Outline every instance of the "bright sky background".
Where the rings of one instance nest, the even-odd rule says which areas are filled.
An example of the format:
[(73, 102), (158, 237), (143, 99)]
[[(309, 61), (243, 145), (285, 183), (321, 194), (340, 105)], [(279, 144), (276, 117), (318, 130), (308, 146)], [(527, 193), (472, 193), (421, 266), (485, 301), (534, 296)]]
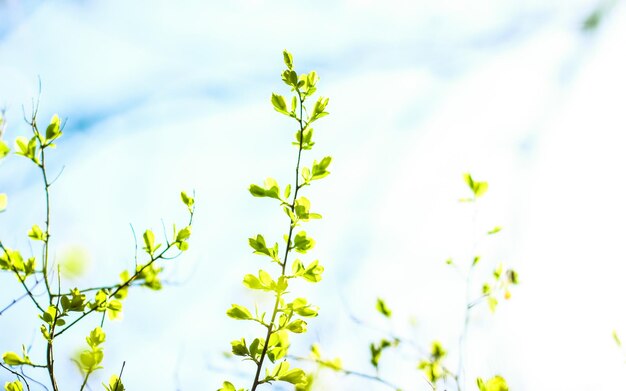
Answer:
[[(597, 0), (463, 1), (176, 1), (4, 1), (0, 1), (0, 105), (6, 107), (7, 129), (4, 138), (11, 140), (28, 130), (22, 119), (42, 80), (40, 122), (46, 122), (54, 112), (67, 120), (64, 137), (50, 156), (50, 171), (65, 170), (52, 189), (55, 258), (77, 247), (89, 253), (90, 266), (84, 278), (64, 283), (67, 288), (117, 280), (118, 273), (132, 264), (134, 245), (130, 227), (160, 231), (161, 221), (182, 223), (185, 216), (178, 197), (180, 190), (196, 189), (197, 211), (190, 251), (166, 267), (170, 285), (160, 292), (132, 291), (125, 303), (125, 320), (106, 326), (105, 367), (91, 383), (94, 390), (126, 361), (124, 380), (129, 390), (212, 390), (228, 377), (248, 387), (254, 366), (223, 359), (232, 339), (255, 336), (252, 325), (227, 319), (224, 311), (234, 302), (251, 306), (255, 298), (239, 283), (244, 275), (267, 265), (247, 247), (247, 237), (259, 233), (279, 239), (288, 223), (275, 204), (250, 197), (246, 186), (272, 175), (284, 183), (291, 179), (296, 150), (290, 145), (294, 129), (290, 121), (274, 112), (268, 100), (272, 91), (287, 93), (280, 79), (283, 47), (293, 52), (298, 71), (318, 71), (320, 93), (330, 97), (329, 115), (316, 126), (316, 145), (305, 161), (333, 155), (332, 174), (306, 194), (324, 218), (307, 229), (318, 243), (313, 253), (327, 267), (322, 284), (296, 288), (323, 309), (304, 337), (294, 337), (292, 352), (305, 356), (309, 343), (319, 342), (330, 357), (341, 356), (345, 367), (370, 373), (368, 343), (385, 335), (351, 321), (351, 313), (372, 326), (415, 338), (423, 347), (438, 338), (455, 358), (465, 298), (463, 278), (443, 262), (449, 257), (464, 265), (473, 258), (474, 236), (501, 224), (503, 232), (480, 240), (475, 251), (484, 257), (473, 291), (500, 260), (519, 271), (521, 283), (493, 316), (483, 305), (473, 313), (469, 336), (468, 388), (473, 390), (475, 377), (506, 376), (512, 390), (616, 390), (626, 388), (624, 356), (610, 338), (613, 328), (626, 335), (626, 257), (625, 114), (626, 90), (626, 3), (617, 1), (592, 33), (581, 30), (586, 16), (603, 4)], [(0, 191), (10, 195), (10, 209), (0, 217), (0, 238), (28, 253), (27, 229), (44, 218), (40, 177), (26, 161), (16, 157), (4, 160), (0, 172)], [(0, 351), (17, 350), (41, 337), (29, 302), (24, 301), (0, 318)], [(416, 366), (418, 357), (407, 352), (384, 355), (380, 374), (409, 390), (429, 390)], [(56, 347), (63, 389), (78, 389), (80, 378), (69, 358), (99, 320), (93, 317)], [(469, 195), (461, 177), (464, 171), (490, 183), (490, 190), (479, 203), (476, 222), (472, 224), (473, 207), (457, 200)], [(383, 390), (378, 385), (323, 371), (319, 390)], [(0, 276), (0, 306), (9, 302), (20, 289), (11, 275)], [(388, 324), (373, 309), (377, 296), (385, 297), (395, 316)], [(45, 357), (35, 348), (30, 357)]]

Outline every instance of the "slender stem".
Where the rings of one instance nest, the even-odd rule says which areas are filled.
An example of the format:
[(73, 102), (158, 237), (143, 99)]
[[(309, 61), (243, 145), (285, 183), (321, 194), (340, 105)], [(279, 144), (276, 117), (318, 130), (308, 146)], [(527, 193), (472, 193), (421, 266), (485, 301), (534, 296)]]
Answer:
[(87, 372), (84, 379), (83, 383), (82, 383), (80, 388), (79, 391), (83, 391), (84, 389), (87, 384), (88, 379), (92, 372)]
[[(58, 309), (61, 295), (57, 295), (55, 315), (52, 323), (49, 330), (50, 339), (48, 340), (47, 349), (47, 367), (49, 376), (53, 391), (58, 391), (58, 387), (54, 371), (54, 352), (53, 348), (54, 334), (58, 319), (59, 319), (59, 311)], [(57, 270), (58, 290), (59, 294), (61, 289), (60, 274), (60, 269), (58, 266)], [(53, 305), (51, 296), (51, 306)]]
[(120, 371), (118, 378), (115, 384), (115, 387), (113, 391), (116, 391), (118, 388), (121, 382), (122, 377), (126, 362), (124, 360)]
[[(161, 259), (164, 259), (165, 254), (173, 247), (175, 246), (175, 243), (170, 243), (156, 256), (151, 256), (151, 260), (145, 265), (136, 271), (134, 275), (130, 277), (127, 281), (121, 284), (112, 286), (112, 288), (115, 288), (108, 296), (109, 299), (113, 297), (120, 291), (126, 287), (131, 286), (131, 283), (136, 280), (139, 275), (141, 275), (144, 270), (149, 267), (155, 262)], [(58, 337), (84, 318), (90, 314), (97, 310), (98, 307), (92, 307), (89, 311), (85, 312), (80, 316), (60, 331), (53, 336)], [(193, 210), (190, 215), (189, 224), (187, 225), (191, 225), (193, 220)]]
[(10, 303), (0, 310), (0, 316), (14, 305), (16, 304), (23, 299), (29, 296), (29, 292), (30, 292), (42, 281), (40, 280), (36, 280), (35, 284), (29, 288), (26, 292), (17, 298), (12, 300)]
[(19, 379), (24, 382), (28, 391), (30, 391), (30, 387), (28, 381), (27, 381), (25, 376), (15, 371), (1, 363), (0, 362), (0, 367), (1, 367), (14, 375)]
[[(117, 289), (121, 284), (115, 284), (113, 285), (103, 286), (87, 288), (85, 289), (79, 289), (81, 293), (96, 291), (103, 290), (108, 290)], [(58, 294), (54, 293), (53, 296), (54, 297), (62, 296), (67, 295), (71, 295), (71, 292), (65, 292), (67, 293)], [(137, 285), (129, 284), (129, 286), (135, 286)]]
[[(254, 380), (251, 391), (255, 391), (262, 382), (259, 380), (265, 357), (267, 353), (270, 338), (273, 332), (273, 327), (278, 311), (281, 297), (281, 293), (277, 293), (271, 319), (267, 328), (267, 332), (264, 346), (260, 357), (257, 363), (257, 367)], [(303, 100), (300, 91), (296, 88), (298, 95), (300, 107), (300, 116), (298, 119), (300, 129), (299, 132), (299, 145), (297, 161), (295, 172), (295, 186), (292, 203), (289, 206), (293, 214), (295, 206), (299, 189), (300, 165), (303, 146), (303, 133), (306, 126), (302, 119), (303, 113)], [(285, 275), (288, 260), (288, 256), (291, 250), (291, 241), (294, 229), (296, 225), (296, 221), (290, 221), (289, 231), (284, 255), (284, 259), (281, 265), (281, 276)]]
[(328, 368), (345, 375), (359, 377), (370, 380), (375, 381), (396, 390), (402, 389), (394, 384), (382, 378), (378, 375), (372, 375), (356, 371), (343, 368), (338, 368), (318, 359), (304, 357), (294, 356), (288, 356), (291, 358), (298, 361), (302, 361), (315, 363), (321, 366)]
[(41, 306), (37, 301), (34, 296), (30, 288), (26, 285), (25, 280), (19, 273), (19, 272), (13, 264), (11, 260), (10, 254), (0, 240), (0, 247), (5, 253), (14, 273), (15, 273), (19, 280), (21, 284), (24, 288), (27, 294), (35, 305), (41, 312), (45, 312)]
[[(47, 349), (47, 365), (48, 373), (52, 387), (54, 391), (58, 391), (58, 387), (55, 376), (54, 371), (54, 367), (53, 344), (52, 337), (48, 342)], [(52, 326), (50, 330), (51, 336), (54, 332), (54, 326)]]
[[(466, 302), (464, 316), (464, 320), (461, 334), (459, 338), (459, 361), (456, 376), (453, 376), (457, 386), (457, 391), (462, 391), (462, 388), (465, 387), (465, 361), (467, 338), (469, 327), (471, 310), (477, 303), (472, 301), (471, 296), (471, 288), (472, 276), (475, 263), (472, 263), (467, 273), (465, 282), (466, 294)], [(472, 219), (473, 227), (472, 231), (473, 241), (472, 252), (475, 252), (477, 245), (476, 230), (476, 220), (478, 209), (475, 195), (473, 199), (474, 205), (474, 211)]]
[[(161, 259), (164, 259), (165, 254), (176, 244), (170, 242), (164, 250), (159, 253), (156, 257), (152, 256), (150, 262), (140, 268), (141, 269), (136, 270), (134, 275), (122, 284), (113, 286), (115, 290), (107, 296), (109, 299), (115, 296), (118, 292), (126, 287), (132, 286), (132, 282), (137, 279), (137, 278), (145, 269), (149, 267), (155, 262)], [(56, 334), (55, 333), (54, 337), (58, 337), (70, 328), (87, 316), (97, 310), (97, 307), (92, 307), (89, 311), (84, 313)], [(192, 225), (194, 214), (194, 208), (190, 212), (190, 216), (189, 220), (188, 225)]]
[[(50, 184), (47, 177), (47, 173), (45, 165), (45, 150), (46, 146), (41, 142), (40, 137), (36, 137), (38, 138), (41, 150), (41, 163), (36, 163), (41, 170), (44, 187), (46, 211), (45, 226), (45, 232), (43, 240), (42, 259), (42, 271), (45, 285), (49, 300), (49, 305), (53, 306), (53, 298), (48, 277), (49, 246), (50, 234), (50, 191), (49, 193)], [(34, 118), (31, 125), (36, 136), (39, 136), (39, 132)]]

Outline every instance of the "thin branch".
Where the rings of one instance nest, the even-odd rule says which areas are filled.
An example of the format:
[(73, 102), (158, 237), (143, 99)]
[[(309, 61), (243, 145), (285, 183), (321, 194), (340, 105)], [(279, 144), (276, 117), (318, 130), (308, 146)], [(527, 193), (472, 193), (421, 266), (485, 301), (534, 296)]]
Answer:
[(12, 300), (12, 301), (1, 310), (0, 311), (0, 316), (1, 316), (9, 309), (23, 299), (29, 296), (28, 292), (33, 290), (41, 281), (42, 280), (36, 280), (35, 284), (31, 287), (23, 294), (17, 298)]
[(14, 266), (9, 253), (6, 248), (0, 240), (0, 248), (4, 251), (7, 256), (7, 259), (12, 268), (13, 272), (15, 273), (27, 294), (35, 305), (41, 312), (45, 312), (41, 306), (37, 301), (34, 296), (32, 292), (28, 287), (25, 282), (25, 278), (22, 278), (15, 266)]
[(6, 366), (2, 363), (0, 363), (0, 367), (8, 371), (17, 377), (18, 377), (18, 379), (24, 382), (26, 386), (28, 391), (30, 391), (30, 387), (27, 381), (25, 376), (13, 370), (7, 366)]
[[(132, 282), (136, 280), (138, 276), (142, 274), (142, 272), (153, 264), (157, 261), (165, 258), (164, 256), (171, 248), (175, 246), (175, 243), (171, 243), (162, 251), (155, 257), (151, 255), (151, 260), (147, 264), (143, 266), (137, 270), (136, 268), (135, 274), (122, 284), (116, 286), (112, 292), (108, 294), (108, 299), (113, 298), (118, 292), (127, 287), (131, 286)], [(53, 336), (55, 337), (59, 336), (64, 333), (73, 326), (84, 318), (98, 309), (99, 307), (95, 306), (89, 310), (90, 311), (85, 312), (72, 322), (60, 331)], [(190, 212), (190, 217), (188, 225), (192, 225), (194, 214), (194, 208)]]
[(347, 369), (343, 368), (338, 368), (332, 365), (330, 365), (322, 360), (311, 358), (295, 356), (287, 356), (290, 358), (299, 361), (309, 362), (318, 364), (320, 366), (331, 369), (342, 374), (350, 376), (354, 376), (377, 382), (389, 387), (395, 390), (399, 390), (402, 388), (382, 378), (378, 375), (374, 375), (368, 374), (361, 372)]
[(44, 384), (33, 378), (29, 376), (24, 373), (24, 367), (21, 367), (20, 369), (20, 373), (27, 379), (36, 384), (42, 387), (44, 390), (49, 391), (48, 387)]
[[(258, 362), (254, 380), (250, 391), (255, 391), (262, 381), (259, 380), (265, 357), (267, 353), (270, 338), (273, 332), (273, 327), (278, 311), (281, 297), (281, 293), (277, 293), (271, 319), (268, 326), (264, 345)], [(299, 189), (300, 167), (301, 156), (303, 148), (303, 132), (307, 125), (303, 122), (302, 118), (304, 102), (301, 94), (298, 88), (296, 88), (300, 105), (300, 118), (297, 118), (300, 129), (299, 145), (297, 161), (295, 172), (295, 186), (292, 203), (289, 206), (293, 214), (295, 210), (295, 206)], [(291, 241), (296, 222), (290, 219), (289, 231), (286, 243), (286, 247), (282, 264), (281, 276), (285, 275), (288, 258), (291, 249)]]

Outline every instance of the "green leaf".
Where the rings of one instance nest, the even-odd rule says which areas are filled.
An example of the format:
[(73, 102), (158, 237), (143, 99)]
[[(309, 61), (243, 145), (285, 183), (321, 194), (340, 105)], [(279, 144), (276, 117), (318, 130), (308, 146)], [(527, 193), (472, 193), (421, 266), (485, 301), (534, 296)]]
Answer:
[(284, 373), (278, 377), (278, 380), (290, 383), (295, 385), (299, 385), (306, 384), (307, 380), (306, 373), (301, 369), (294, 368)]
[(145, 244), (144, 249), (149, 255), (153, 255), (157, 247), (155, 245), (155, 238), (154, 233), (150, 230), (146, 230), (143, 235), (144, 243)]
[(231, 342), (232, 349), (232, 353), (237, 356), (248, 356), (249, 352), (244, 338), (240, 339), (242, 340), (235, 340)]
[(488, 183), (486, 182), (475, 181), (469, 173), (464, 173), (464, 179), (469, 188), (474, 193), (474, 197), (477, 198), (483, 196), (487, 192), (488, 188)]
[(116, 375), (112, 375), (109, 380), (109, 385), (103, 384), (104, 388), (105, 387), (106, 391), (124, 391), (126, 390), (120, 378)]
[(497, 280), (499, 280), (502, 275), (503, 271), (503, 264), (501, 263), (499, 263), (497, 267), (494, 269), (493, 274), (494, 278)]
[(86, 295), (82, 294), (77, 288), (71, 290), (71, 298), (66, 295), (61, 296), (61, 304), (64, 312), (74, 311), (75, 312), (83, 312), (86, 304)]
[(315, 144), (312, 140), (314, 129), (307, 126), (304, 130), (295, 132), (295, 137), (296, 141), (291, 144), (298, 146), (302, 145), (302, 150), (311, 150)]
[(16, 154), (21, 155), (31, 160), (37, 164), (39, 164), (38, 160), (36, 156), (37, 148), (37, 138), (38, 137), (34, 136), (29, 140), (21, 136), (16, 138), (15, 142), (16, 148)]
[(178, 242), (182, 242), (188, 240), (191, 235), (191, 228), (192, 227), (188, 226), (179, 231), (176, 237), (176, 241)]
[(86, 372), (92, 372), (96, 370), (102, 368), (99, 364), (103, 361), (104, 355), (103, 351), (100, 349), (93, 350), (85, 350), (80, 353), (78, 362), (81, 368)]
[(5, 391), (23, 391), (24, 389), (21, 382), (19, 381), (15, 381), (11, 382), (7, 382), (4, 387)]
[(262, 235), (259, 234), (255, 237), (249, 238), (248, 241), (249, 245), (255, 250), (254, 254), (264, 255), (268, 256), (274, 260), (278, 262), (278, 245), (279, 244), (275, 243), (274, 247), (268, 248), (265, 240)]
[(3, 193), (0, 193), (0, 212), (1, 212), (5, 211), (8, 205), (8, 198), (7, 194)]
[(226, 312), (227, 316), (228, 316), (235, 319), (242, 320), (249, 320), (253, 318), (251, 314), (248, 309), (242, 306), (236, 304), (232, 304), (231, 308)]
[(244, 276), (244, 280), (243, 281), (244, 285), (250, 289), (264, 290), (268, 290), (268, 288), (262, 284), (260, 280), (255, 276), (251, 274), (248, 274)]
[(291, 193), (291, 184), (289, 184), (285, 187), (284, 194), (284, 198), (287, 199), (288, 199)]
[(227, 381), (225, 381), (220, 389), (216, 390), (219, 391), (237, 391), (234, 385), (231, 383)]
[(445, 357), (447, 353), (440, 342), (438, 341), (434, 341), (431, 345), (431, 357), (435, 360), (440, 360)]
[(250, 185), (249, 190), (252, 195), (256, 197), (267, 197), (282, 200), (280, 194), (280, 189), (275, 179), (271, 178), (267, 178), (264, 182), (264, 186), (262, 187), (255, 184)]
[(293, 301), (285, 306), (286, 311), (294, 312), (301, 316), (306, 317), (314, 317), (318, 315), (319, 308), (308, 303), (306, 299), (302, 298), (298, 298)]
[(2, 358), (5, 364), (12, 366), (18, 366), (32, 364), (29, 358), (27, 357), (22, 357), (17, 354), (18, 353), (12, 352), (7, 352), (3, 354)]
[(508, 387), (507, 383), (503, 377), (497, 375), (485, 382), (480, 378), (477, 379), (477, 384), (480, 391), (509, 391), (509, 387)]
[(280, 276), (277, 283), (273, 280), (270, 274), (263, 270), (259, 270), (258, 278), (252, 274), (248, 274), (244, 277), (243, 284), (250, 289), (253, 289), (269, 291), (275, 291), (278, 293), (280, 293), (287, 289), (287, 278), (284, 276)]
[(377, 298), (376, 306), (376, 310), (384, 316), (388, 318), (390, 318), (392, 314), (392, 312), (387, 306), (383, 299), (379, 298)]
[(195, 203), (195, 199), (194, 198), (187, 195), (186, 192), (182, 191), (180, 195), (181, 195), (181, 199), (182, 201), (189, 209), (191, 211)]
[(613, 330), (612, 332), (612, 336), (617, 346), (620, 347), (622, 346), (622, 344), (621, 340), (618, 335), (616, 330)]
[(93, 349), (97, 348), (100, 345), (105, 342), (106, 336), (104, 332), (101, 327), (97, 327), (91, 331), (89, 335), (89, 336), (86, 337), (87, 344)]
[(311, 180), (316, 180), (321, 179), (325, 177), (331, 173), (327, 169), (333, 159), (329, 156), (323, 158), (320, 162), (314, 161), (312, 169), (312, 173)]
[(15, 139), (16, 154), (28, 157), (29, 153), (29, 140), (22, 136), (20, 136)]
[(121, 301), (113, 299), (108, 302), (106, 311), (109, 318), (109, 319), (113, 320), (117, 319), (121, 319), (122, 315), (122, 308), (123, 306)]
[(490, 310), (493, 314), (495, 312), (498, 302), (498, 301), (495, 297), (491, 296), (490, 296), (487, 298), (487, 302)]
[(314, 87), (317, 83), (319, 81), (319, 77), (315, 71), (311, 71), (307, 76), (307, 85), (310, 87)]
[[(290, 69), (287, 69), (282, 73), (281, 77), (282, 79), (285, 83), (286, 84), (295, 88), (297, 84), (298, 80), (298, 76), (296, 72)], [(292, 104), (292, 113), (295, 109), (295, 105)]]
[(324, 268), (323, 266), (319, 265), (319, 261), (315, 260), (308, 265), (304, 270), (301, 276), (307, 280), (307, 281), (315, 283), (321, 281)]
[(506, 270), (506, 274), (508, 282), (514, 285), (520, 284), (519, 283), (519, 278), (518, 274), (515, 270), (511, 269)]
[(318, 99), (314, 105), (313, 109), (309, 117), (309, 121), (307, 122), (311, 123), (318, 119), (328, 115), (328, 113), (324, 111), (329, 101), (329, 99), (328, 98), (320, 97)]
[(283, 52), (283, 54), (284, 62), (288, 69), (293, 69), (293, 58), (292, 54), (285, 49)]
[(495, 227), (491, 230), (487, 232), (488, 235), (492, 235), (497, 233), (501, 231), (503, 227), (497, 226)]
[(20, 252), (16, 250), (13, 250), (6, 248), (4, 252), (0, 257), (0, 268), (3, 269), (13, 271), (15, 270), (20, 271), (25, 271), (25, 266), (23, 258)]
[(288, 361), (284, 361), (280, 363), (274, 369), (270, 376), (268, 372), (268, 377), (278, 380), (287, 382), (293, 384), (306, 384), (307, 379), (305, 372), (301, 369), (295, 368), (291, 370)]
[(249, 348), (250, 356), (253, 358), (255, 358), (262, 352), (264, 344), (264, 343), (265, 342), (258, 338), (255, 338), (252, 343), (251, 343)]
[(289, 115), (289, 113), (287, 109), (287, 105), (284, 97), (281, 95), (274, 93), (272, 93), (271, 102), (275, 110), (282, 114)]
[(294, 333), (303, 333), (307, 331), (307, 324), (304, 320), (300, 319), (296, 319), (285, 326), (286, 329)]
[(0, 160), (1, 160), (7, 156), (10, 152), (10, 148), (4, 141), (0, 139)]
[(370, 352), (371, 356), (370, 359), (370, 363), (376, 368), (378, 368), (381, 355), (383, 350), (387, 348), (392, 346), (391, 342), (383, 338), (378, 344), (372, 343), (370, 345)]
[(480, 197), (482, 196), (487, 192), (488, 188), (488, 183), (486, 182), (476, 182), (476, 187), (474, 191), (476, 197)]
[(47, 238), (45, 234), (38, 225), (35, 224), (29, 231), (28, 233), (28, 237), (34, 240), (38, 240), (43, 241)]
[(58, 116), (59, 115), (54, 114), (46, 130), (46, 144), (48, 144), (62, 135), (61, 128), (61, 122)]
[(293, 247), (297, 252), (301, 253), (305, 253), (309, 250), (313, 248), (316, 242), (311, 238), (307, 236), (306, 232), (300, 231), (295, 235), (294, 240)]

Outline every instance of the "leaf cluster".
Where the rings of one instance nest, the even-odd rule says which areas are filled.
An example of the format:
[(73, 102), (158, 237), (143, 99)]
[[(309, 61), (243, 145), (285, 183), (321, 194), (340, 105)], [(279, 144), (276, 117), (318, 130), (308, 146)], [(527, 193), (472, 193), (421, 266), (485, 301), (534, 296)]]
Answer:
[[(297, 147), (296, 175), (294, 183), (289, 183), (282, 188), (275, 178), (266, 178), (263, 183), (250, 185), (249, 192), (253, 197), (277, 200), (279, 206), (289, 219), (288, 230), (283, 237), (284, 244), (268, 242), (263, 234), (257, 234), (249, 238), (248, 243), (254, 254), (269, 258), (270, 263), (276, 265), (276, 271), (262, 269), (244, 276), (243, 283), (246, 288), (266, 292), (274, 296), (274, 307), (265, 311), (252, 311), (240, 304), (233, 304), (226, 314), (233, 319), (256, 322), (264, 328), (265, 337), (256, 337), (249, 344), (244, 337), (231, 342), (231, 353), (255, 364), (256, 370), (251, 389), (253, 391), (260, 385), (280, 381), (303, 387), (307, 384), (308, 376), (302, 369), (293, 367), (288, 360), (291, 334), (306, 333), (308, 325), (305, 319), (317, 316), (320, 309), (303, 298), (287, 299), (292, 280), (300, 279), (314, 284), (321, 280), (324, 269), (317, 259), (307, 263), (297, 258), (288, 266), (290, 254), (295, 252), (305, 256), (315, 247), (316, 241), (299, 227), (304, 223), (323, 217), (311, 209), (311, 201), (298, 193), (305, 187), (329, 175), (328, 169), (332, 157), (325, 157), (318, 161), (314, 160), (311, 166), (302, 166), (302, 152), (311, 150), (315, 144), (311, 124), (327, 115), (328, 98), (320, 97), (310, 106), (305, 103), (317, 90), (318, 75), (314, 71), (300, 75), (294, 70), (293, 56), (284, 50), (283, 58), (286, 68), (280, 76), (292, 93), (289, 106), (285, 97), (276, 93), (272, 94), (270, 101), (276, 111), (296, 121), (297, 129), (293, 145)], [(233, 384), (225, 381), (220, 391), (237, 390)], [(266, 357), (274, 366), (265, 366)], [(261, 375), (263, 368), (265, 375)]]
[[(165, 237), (164, 243), (158, 243), (152, 230), (146, 230), (143, 235), (145, 253), (148, 259), (143, 263), (138, 263), (136, 255), (134, 271), (122, 271), (120, 282), (99, 287), (73, 288), (68, 291), (63, 290), (63, 281), (59, 265), (53, 265), (50, 246), (51, 240), (51, 188), (54, 182), (49, 180), (46, 160), (48, 149), (56, 147), (56, 143), (63, 134), (63, 125), (58, 115), (53, 116), (44, 131), (40, 131), (37, 121), (37, 110), (35, 109), (28, 123), (32, 132), (31, 138), (19, 137), (15, 139), (15, 154), (24, 157), (42, 173), (46, 211), (44, 224), (33, 224), (25, 235), (34, 245), (41, 248), (41, 256), (26, 257), (20, 250), (10, 248), (0, 239), (0, 271), (13, 274), (26, 293), (5, 308), (3, 312), (23, 298), (29, 298), (33, 305), (40, 323), (40, 330), (46, 350), (45, 363), (33, 363), (24, 347), (21, 355), (10, 351), (2, 355), (3, 367), (17, 375), (10, 367), (45, 369), (48, 374), (52, 391), (59, 391), (54, 365), (54, 347), (59, 337), (93, 313), (102, 313), (101, 325), (94, 328), (86, 339), (89, 348), (81, 351), (74, 360), (84, 377), (81, 390), (86, 388), (89, 375), (100, 368), (104, 357), (102, 346), (106, 338), (102, 328), (105, 314), (111, 319), (121, 318), (123, 303), (132, 286), (142, 286), (155, 290), (161, 289), (160, 273), (164, 269), (159, 265), (162, 260), (172, 259), (188, 249), (195, 204), (194, 198), (183, 192), (181, 198), (189, 213), (189, 221), (180, 231), (174, 225), (172, 238)], [(19, 375), (18, 379), (5, 385), (5, 391), (22, 390), (24, 385), (30, 390), (27, 380), (31, 377)], [(124, 391), (120, 376), (103, 385), (108, 391)], [(7, 143), (0, 139), (0, 160), (9, 157), (11, 150)], [(8, 207), (8, 198), (6, 194), (0, 194), (0, 213)], [(4, 119), (0, 115), (0, 127), (4, 133)], [(42, 284), (44, 291), (38, 289)]]

